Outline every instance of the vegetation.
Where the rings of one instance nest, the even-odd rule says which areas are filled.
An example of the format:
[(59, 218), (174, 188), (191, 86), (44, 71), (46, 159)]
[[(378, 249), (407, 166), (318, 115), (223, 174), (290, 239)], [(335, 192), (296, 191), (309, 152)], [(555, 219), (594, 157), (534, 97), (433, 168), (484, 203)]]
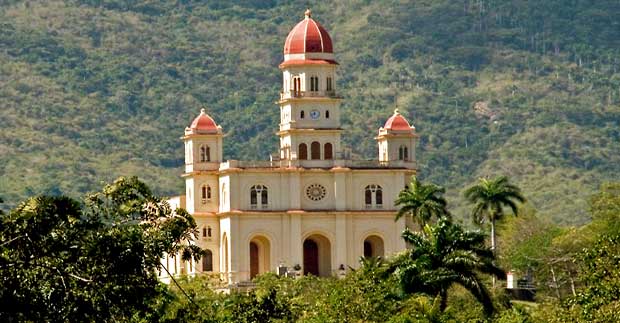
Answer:
[(447, 306), (448, 292), (453, 285), (457, 284), (463, 287), (472, 294), (483, 306), (485, 314), (489, 316), (495, 311), (490, 294), (481, 279), (480, 274), (488, 274), (505, 279), (505, 272), (493, 264), (494, 256), (492, 251), (485, 246), (485, 235), (478, 232), (469, 232), (445, 219), (440, 219), (435, 226), (426, 225), (423, 229), (426, 234), (416, 233), (406, 230), (403, 234), (403, 238), (412, 248), (395, 260), (394, 265), (397, 269), (397, 275), (401, 286), (405, 293), (410, 294), (420, 292), (439, 298), (442, 312)]
[(413, 176), (408, 186), (399, 193), (397, 200), (395, 201), (395, 205), (400, 207), (395, 218), (398, 219), (406, 215), (410, 216), (413, 220), (418, 222), (420, 228), (424, 228), (427, 223), (433, 218), (438, 219), (450, 216), (447, 209), (447, 201), (443, 196), (445, 189), (432, 183), (428, 184), (420, 182), (417, 177)]
[(160, 260), (165, 253), (178, 253), (186, 257), (200, 257), (201, 251), (185, 244), (196, 229), (194, 219), (186, 212), (179, 209), (174, 213), (166, 203), (152, 195), (146, 186), (135, 178), (120, 178), (97, 193), (87, 195), (82, 202), (65, 197), (50, 197), (42, 196), (30, 198), (0, 218), (0, 305), (0, 319), (4, 322), (89, 322), (126, 321), (136, 317), (152, 320), (158, 320), (157, 313), (153, 311), (165, 289), (158, 280), (158, 271), (167, 269), (161, 267)]
[(507, 177), (503, 176), (492, 179), (481, 178), (478, 184), (467, 189), (464, 193), (465, 198), (470, 202), (474, 204), (472, 215), (473, 221), (477, 224), (481, 224), (485, 219), (489, 220), (491, 227), (491, 249), (496, 252), (496, 233), (495, 231), (496, 221), (501, 220), (504, 214), (504, 207), (509, 207), (515, 216), (518, 214), (518, 202), (522, 203), (526, 201), (518, 187), (510, 183)]
[[(342, 108), (343, 139), (357, 159), (377, 156), (373, 135), (396, 107), (415, 125), (421, 136), (418, 152), (421, 179), (446, 186), (452, 214), (463, 219), (470, 210), (458, 191), (482, 177), (506, 174), (521, 188), (539, 217), (561, 224), (583, 224), (589, 220), (587, 197), (595, 192), (603, 180), (620, 181), (620, 122), (620, 49), (615, 22), (620, 20), (620, 9), (616, 0), (586, 1), (564, 0), (534, 1), (510, 0), (365, 1), (311, 2), (314, 17), (332, 33), (340, 69), (337, 88), (345, 98)], [(121, 175), (137, 175), (151, 184), (158, 195), (172, 195), (182, 191), (181, 168), (184, 151), (178, 137), (203, 106), (214, 116), (227, 134), (224, 155), (231, 159), (266, 159), (277, 147), (278, 108), (272, 103), (278, 97), (283, 43), (288, 31), (301, 17), (307, 3), (247, 0), (243, 1), (55, 0), (27, 1), (8, 0), (0, 3), (0, 194), (5, 200), (5, 212), (26, 198), (40, 193), (78, 197)]]

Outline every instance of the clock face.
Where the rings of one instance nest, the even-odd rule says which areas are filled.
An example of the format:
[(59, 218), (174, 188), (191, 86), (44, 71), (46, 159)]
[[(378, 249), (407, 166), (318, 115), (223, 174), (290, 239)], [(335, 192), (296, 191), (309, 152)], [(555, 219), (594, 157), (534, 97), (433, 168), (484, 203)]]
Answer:
[(320, 112), (317, 110), (312, 110), (310, 113), (310, 117), (315, 120), (319, 118), (320, 116)]

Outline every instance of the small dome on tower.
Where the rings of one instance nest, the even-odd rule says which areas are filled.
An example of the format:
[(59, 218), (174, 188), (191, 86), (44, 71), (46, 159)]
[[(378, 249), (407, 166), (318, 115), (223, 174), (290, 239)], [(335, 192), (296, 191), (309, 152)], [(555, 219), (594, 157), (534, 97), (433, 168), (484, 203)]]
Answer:
[(383, 129), (391, 131), (404, 132), (411, 132), (415, 131), (415, 127), (410, 126), (409, 122), (399, 113), (398, 109), (396, 109), (393, 114), (386, 122)]
[(311, 18), (311, 12), (308, 8), (305, 13), (305, 18), (294, 27), (287, 36), (284, 47), (284, 54), (324, 53), (333, 53), (332, 41), (330, 36), (323, 26)]
[(186, 132), (200, 134), (216, 133), (220, 132), (220, 128), (210, 116), (206, 113), (204, 107), (198, 116), (193, 120), (191, 124), (186, 130)]

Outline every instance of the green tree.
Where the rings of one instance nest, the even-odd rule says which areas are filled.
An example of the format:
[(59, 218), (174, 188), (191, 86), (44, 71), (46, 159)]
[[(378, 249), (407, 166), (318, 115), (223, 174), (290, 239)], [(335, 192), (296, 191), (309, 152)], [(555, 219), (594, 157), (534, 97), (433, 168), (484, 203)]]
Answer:
[(179, 208), (174, 212), (166, 202), (154, 196), (145, 184), (133, 177), (119, 179), (103, 188), (102, 192), (87, 195), (82, 202), (66, 197), (53, 197), (41, 196), (30, 198), (8, 213), (0, 217), (0, 304), (0, 320), (5, 321), (90, 322), (129, 321), (136, 319), (154, 320), (156, 314), (151, 310), (166, 288), (158, 279), (162, 256), (166, 253), (181, 253), (185, 259), (192, 257), (196, 258), (202, 253), (197, 247), (188, 245), (186, 241), (190, 240), (196, 229), (195, 220), (185, 211)]
[(401, 191), (394, 204), (400, 207), (396, 216), (396, 220), (403, 216), (408, 215), (418, 222), (422, 229), (434, 216), (437, 219), (450, 216), (446, 207), (447, 202), (443, 195), (446, 191), (443, 187), (430, 183), (428, 184), (420, 182), (415, 176), (412, 176), (408, 187)]
[(491, 228), (491, 250), (496, 253), (496, 221), (501, 220), (504, 214), (504, 207), (509, 207), (514, 215), (518, 215), (518, 209), (517, 202), (525, 203), (525, 199), (518, 187), (510, 183), (507, 177), (503, 176), (499, 176), (493, 179), (481, 178), (477, 184), (467, 189), (464, 193), (465, 198), (470, 202), (474, 204), (474, 208), (472, 212), (473, 221), (479, 225), (486, 219), (490, 220)]
[(441, 300), (441, 311), (447, 307), (448, 291), (455, 284), (463, 287), (472, 294), (483, 307), (485, 314), (491, 315), (495, 310), (489, 291), (484, 285), (481, 279), (481, 274), (488, 274), (502, 278), (506, 275), (503, 270), (494, 264), (495, 257), (492, 251), (484, 245), (485, 236), (479, 232), (463, 230), (460, 226), (442, 218), (433, 226), (424, 226), (425, 235), (407, 230), (403, 234), (403, 238), (413, 247), (395, 259), (392, 265), (404, 293), (409, 294), (421, 292), (433, 297), (439, 296)]
[(620, 319), (620, 295), (618, 292), (620, 289), (620, 235), (603, 236), (591, 247), (586, 249), (578, 255), (579, 271), (579, 277), (584, 286), (571, 301), (571, 303), (580, 306), (584, 321), (605, 322), (618, 322)]

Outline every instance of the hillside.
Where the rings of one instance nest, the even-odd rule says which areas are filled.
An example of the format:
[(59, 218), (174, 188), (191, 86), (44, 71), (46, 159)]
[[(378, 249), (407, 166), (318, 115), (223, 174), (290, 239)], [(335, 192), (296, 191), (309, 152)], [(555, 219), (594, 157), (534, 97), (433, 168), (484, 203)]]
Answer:
[[(620, 1), (549, 0), (542, 3), (521, 0), (433, 1), (345, 1), (328, 4), (310, 2), (314, 17), (330, 31), (341, 67), (337, 87), (343, 96), (344, 142), (359, 159), (375, 157), (374, 133), (396, 107), (410, 119), (422, 136), (418, 153), (421, 177), (448, 187), (457, 215), (465, 216), (467, 209), (459, 200), (460, 191), (481, 176), (500, 173), (512, 176), (540, 214), (562, 225), (587, 222), (587, 201), (583, 198), (596, 190), (602, 181), (620, 180)], [(277, 68), (286, 34), (302, 16), (305, 7), (278, 1), (222, 1), (84, 0), (0, 1), (0, 195), (9, 207), (29, 195), (40, 193), (76, 195), (94, 189), (120, 175), (138, 175), (160, 194), (177, 194), (184, 186), (179, 176), (183, 162), (182, 131), (203, 106), (227, 132), (225, 154), (229, 159), (263, 159), (276, 150), (277, 99), (281, 76)]]

